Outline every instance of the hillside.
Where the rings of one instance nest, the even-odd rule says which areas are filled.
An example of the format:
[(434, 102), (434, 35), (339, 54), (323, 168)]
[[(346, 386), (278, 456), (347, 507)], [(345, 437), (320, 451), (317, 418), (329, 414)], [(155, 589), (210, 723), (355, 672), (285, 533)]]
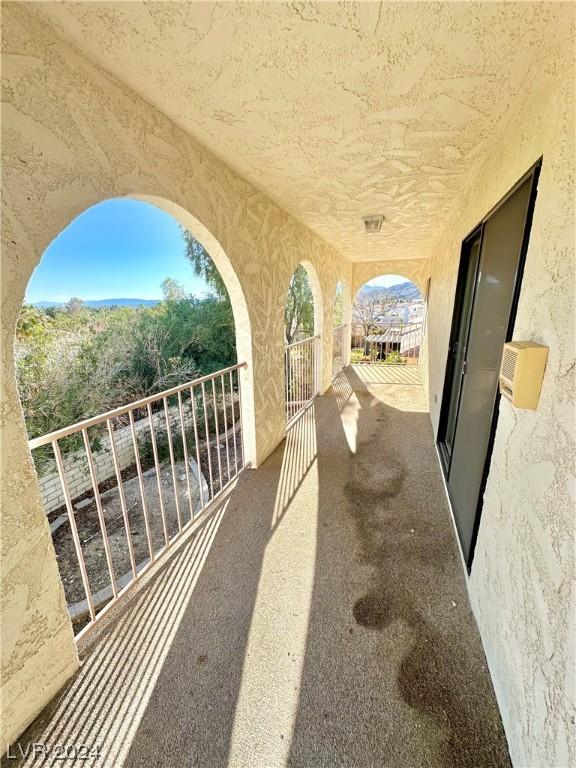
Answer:
[[(83, 302), (86, 307), (95, 309), (114, 306), (125, 307), (138, 307), (140, 306), (149, 307), (157, 305), (162, 300), (158, 299), (120, 298), (108, 298), (110, 299), (92, 300), (87, 300)], [(32, 306), (40, 309), (44, 309), (54, 307), (61, 307), (65, 305), (65, 302), (46, 301), (34, 302)]]
[(387, 297), (394, 299), (416, 300), (421, 299), (421, 294), (417, 287), (410, 281), (407, 281), (386, 287), (384, 286), (373, 286), (367, 285), (363, 287), (359, 293), (360, 297), (365, 298), (372, 297), (374, 298)]

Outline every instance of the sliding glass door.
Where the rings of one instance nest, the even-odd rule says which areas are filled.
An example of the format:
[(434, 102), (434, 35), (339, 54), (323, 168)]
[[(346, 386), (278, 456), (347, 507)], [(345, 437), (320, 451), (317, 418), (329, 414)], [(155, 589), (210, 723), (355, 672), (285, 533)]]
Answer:
[(470, 568), (481, 512), (481, 499), (484, 491), (496, 422), (498, 398), (498, 380), (503, 344), (511, 338), (536, 192), (539, 165), (533, 168), (463, 243), (449, 351), (438, 439), (441, 458), (465, 560)]

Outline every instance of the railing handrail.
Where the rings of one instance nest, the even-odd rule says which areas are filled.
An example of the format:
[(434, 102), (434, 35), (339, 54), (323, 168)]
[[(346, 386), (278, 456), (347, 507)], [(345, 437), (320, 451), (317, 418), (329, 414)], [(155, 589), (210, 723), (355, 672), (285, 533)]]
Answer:
[(341, 324), (334, 326), (333, 327), (333, 331), (335, 331), (340, 329), (346, 327), (346, 323), (341, 323)]
[(34, 438), (28, 441), (30, 450), (46, 445), (80, 431), (104, 422), (108, 420), (146, 406), (154, 401), (168, 397), (227, 373), (247, 367), (247, 362), (242, 362), (190, 381), (117, 408), (57, 430), (39, 437)]
[(319, 334), (313, 336), (294, 342), (285, 345), (284, 349), (286, 349), (311, 341), (321, 338)]

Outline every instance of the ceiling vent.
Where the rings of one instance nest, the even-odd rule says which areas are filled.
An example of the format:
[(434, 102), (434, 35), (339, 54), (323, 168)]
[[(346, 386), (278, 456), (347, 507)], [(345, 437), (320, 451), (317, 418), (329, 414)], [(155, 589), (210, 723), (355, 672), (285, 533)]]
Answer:
[(365, 230), (365, 234), (375, 234), (380, 232), (381, 230), (384, 219), (383, 215), (374, 215), (372, 216), (367, 216), (363, 217), (364, 228)]

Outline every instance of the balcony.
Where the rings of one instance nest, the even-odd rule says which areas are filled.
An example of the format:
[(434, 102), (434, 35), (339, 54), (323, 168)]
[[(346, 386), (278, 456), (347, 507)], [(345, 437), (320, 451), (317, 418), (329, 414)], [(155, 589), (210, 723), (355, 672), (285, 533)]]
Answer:
[[(119, 3), (7, 3), (2, 4), (3, 76), (2, 165), (1, 566), (2, 748), (30, 750), (10, 763), (243, 767), (503, 766), (509, 761), (492, 687), (496, 694), (512, 762), (518, 768), (576, 765), (574, 738), (574, 470), (576, 451), (574, 308), (574, 3)], [(102, 568), (95, 580), (89, 566), (62, 589), (45, 500), (58, 518), (67, 500), (56, 487), (42, 497), (18, 393), (12, 341), (32, 274), (52, 242), (83, 212), (108, 200), (138, 200), (171, 215), (209, 254), (227, 289), (234, 315), (238, 370), (231, 383), (205, 383), (208, 413), (202, 388), (169, 395), (113, 416), (66, 436), (84, 456), (82, 482), (93, 495), (94, 533), (112, 507), (119, 520), (108, 549), (96, 536)], [(348, 361), (354, 342), (352, 303), (363, 285), (392, 274), (414, 283), (422, 297), (422, 344), (374, 331), (373, 347)], [(547, 348), (547, 364), (530, 380), (541, 393), (536, 409), (523, 409), (500, 393), (502, 351), (510, 340)], [(288, 354), (284, 311), (292, 277), (301, 265), (310, 277), (315, 319)], [(128, 455), (143, 429), (187, 429), (201, 415), (188, 455), (171, 455), (170, 436), (153, 445), (139, 471)], [(112, 477), (130, 470), (131, 493), (125, 516), (120, 495), (95, 502), (107, 445)], [(70, 760), (30, 754), (34, 746), (70, 745)], [(156, 517), (148, 531), (141, 487), (157, 493)], [(228, 402), (228, 424), (217, 422), (209, 399)], [(420, 365), (386, 363), (412, 350)], [(133, 524), (139, 534), (131, 555), (127, 537)], [(83, 745), (106, 756), (84, 760)], [(384, 323), (393, 316), (379, 312), (365, 319)], [(107, 436), (118, 440), (117, 463)], [(442, 476), (452, 499), (450, 516)]]
[[(335, 377), (331, 390), (314, 401), (293, 421), (286, 438), (262, 466), (238, 477), (200, 525), (185, 532), (163, 564), (148, 571), (128, 596), (118, 602), (80, 642), (81, 669), (18, 743), (23, 746), (34, 743), (69, 744), (99, 750), (101, 765), (274, 766), (451, 766), (508, 765), (507, 747), (480, 639), (469, 605), (459, 552), (443, 490), (423, 389), (419, 384), (380, 383), (377, 376), (384, 366), (348, 366)], [(33, 765), (31, 756), (13, 764)]]

